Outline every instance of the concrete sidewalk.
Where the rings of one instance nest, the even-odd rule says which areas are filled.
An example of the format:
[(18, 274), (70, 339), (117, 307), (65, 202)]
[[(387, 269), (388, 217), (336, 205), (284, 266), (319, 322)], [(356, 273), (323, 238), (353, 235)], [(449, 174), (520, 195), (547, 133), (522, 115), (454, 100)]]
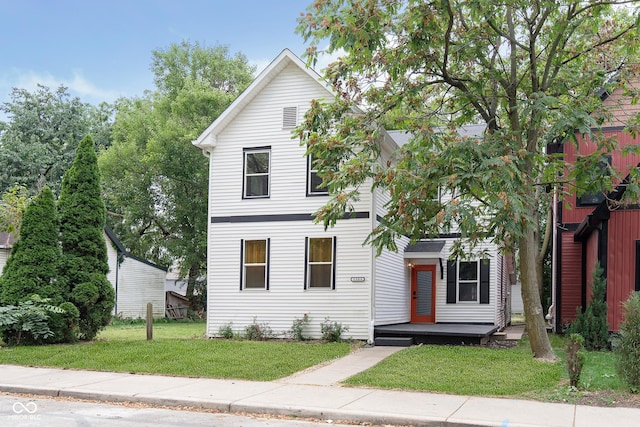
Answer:
[(374, 347), (362, 349), (336, 361), (274, 382), (260, 382), (159, 376), (0, 365), (0, 391), (118, 402), (127, 401), (157, 405), (197, 407), (222, 411), (280, 415), (383, 424), (457, 426), (538, 426), (581, 427), (614, 425), (619, 427), (640, 425), (640, 409), (622, 408), (605, 408), (510, 399), (490, 398), (345, 387), (339, 386), (337, 382), (371, 366), (400, 348)]

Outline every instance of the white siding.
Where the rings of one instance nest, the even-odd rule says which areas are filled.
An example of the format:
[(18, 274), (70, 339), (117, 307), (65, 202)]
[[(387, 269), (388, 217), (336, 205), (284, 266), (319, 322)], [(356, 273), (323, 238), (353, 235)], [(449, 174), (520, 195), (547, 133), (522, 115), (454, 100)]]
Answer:
[[(216, 336), (220, 327), (232, 322), (235, 331), (240, 332), (255, 319), (259, 323), (265, 323), (282, 336), (291, 328), (293, 321), (307, 313), (311, 320), (307, 334), (318, 338), (320, 334), (320, 324), (327, 317), (348, 327), (345, 337), (368, 339), (371, 314), (372, 249), (362, 245), (371, 229), (371, 218), (343, 220), (325, 232), (322, 225), (313, 224), (311, 220), (258, 222), (222, 222), (209, 224), (208, 249), (208, 286), (207, 335)], [(328, 196), (306, 197), (307, 171), (306, 148), (300, 146), (299, 139), (291, 139), (291, 129), (283, 129), (283, 107), (299, 107), (299, 118), (309, 107), (312, 99), (328, 98), (329, 94), (322, 86), (294, 64), (290, 64), (274, 77), (264, 89), (253, 98), (224, 129), (217, 131), (216, 144), (210, 155), (210, 186), (209, 213), (212, 218), (257, 215), (312, 214), (329, 200)], [(335, 236), (337, 240), (335, 290), (304, 290), (305, 252), (305, 237), (321, 237)], [(241, 239), (270, 239), (269, 290), (240, 290), (241, 263), (240, 256)], [(243, 163), (243, 148), (271, 146), (270, 197), (263, 199), (242, 199)], [(356, 211), (370, 213), (371, 196), (366, 191), (354, 205)], [(352, 277), (364, 278), (364, 282), (352, 281)]]
[(146, 318), (146, 306), (150, 301), (153, 305), (153, 317), (165, 317), (165, 281), (166, 271), (129, 257), (125, 256), (119, 266), (117, 262), (117, 252), (106, 235), (107, 245), (107, 250), (109, 269), (107, 278), (115, 290), (117, 284), (117, 303), (113, 313), (123, 318)]
[[(267, 323), (277, 333), (284, 334), (290, 329), (293, 321), (307, 313), (311, 319), (307, 334), (316, 337), (320, 337), (320, 324), (327, 317), (350, 328), (344, 336), (367, 340), (370, 315), (371, 281), (370, 273), (371, 249), (361, 245), (370, 225), (369, 219), (351, 219), (341, 221), (333, 228), (325, 232), (322, 226), (313, 224), (309, 221), (231, 224), (212, 224), (209, 243), (209, 264), (208, 315), (207, 335), (216, 336), (220, 327), (232, 322), (234, 330), (240, 332), (256, 318), (257, 323)], [(304, 290), (305, 255), (305, 237), (323, 237), (337, 236), (335, 290), (325, 289)], [(269, 290), (240, 290), (241, 262), (241, 239), (263, 239), (270, 238)], [(364, 277), (364, 282), (352, 282), (351, 277)]]
[(2, 273), (2, 271), (9, 257), (11, 250), (10, 248), (0, 248), (0, 276)]
[[(291, 129), (282, 129), (283, 107), (296, 106), (303, 110), (308, 109), (313, 98), (327, 98), (327, 91), (296, 66), (291, 64), (275, 77), (265, 89), (255, 97), (217, 137), (217, 144), (211, 153), (210, 174), (210, 216), (219, 216), (265, 214), (312, 213), (328, 201), (328, 197), (306, 197), (307, 164), (305, 156), (306, 147), (300, 146), (299, 139), (291, 139)], [(270, 198), (246, 200), (242, 200), (243, 164), (243, 149), (247, 148), (271, 146), (271, 177)], [(358, 211), (367, 211), (370, 203), (369, 194), (364, 194), (354, 207)]]
[(500, 261), (500, 256), (495, 245), (488, 243), (478, 246), (477, 251), (487, 250), (487, 255), (481, 257), (490, 259), (490, 273), (489, 277), (490, 289), (490, 297), (489, 304), (481, 304), (477, 302), (459, 302), (455, 304), (447, 304), (446, 300), (447, 284), (447, 270), (446, 265), (454, 239), (447, 239), (444, 248), (442, 249), (443, 275), (438, 260), (428, 260), (410, 259), (415, 264), (436, 264), (436, 323), (485, 323), (499, 325), (498, 312), (498, 302), (500, 298), (499, 291), (497, 290), (498, 272), (498, 268)]
[[(405, 264), (403, 257), (403, 251), (410, 239), (403, 237), (396, 243), (399, 251), (393, 252), (385, 249), (375, 260), (375, 325), (381, 325), (399, 323), (405, 323), (410, 321), (410, 278), (409, 269)], [(385, 215), (384, 205), (389, 199), (389, 195), (376, 188), (375, 193), (375, 209), (376, 215)]]

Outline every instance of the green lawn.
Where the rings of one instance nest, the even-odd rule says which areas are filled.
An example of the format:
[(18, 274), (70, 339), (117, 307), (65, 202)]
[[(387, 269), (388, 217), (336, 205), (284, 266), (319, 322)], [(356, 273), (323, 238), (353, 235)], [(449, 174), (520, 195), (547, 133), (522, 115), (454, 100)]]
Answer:
[[(409, 348), (395, 354), (373, 367), (347, 380), (349, 385), (437, 392), (466, 395), (506, 396), (532, 397), (552, 400), (565, 399), (573, 392), (568, 389), (568, 377), (564, 355), (565, 339), (554, 334), (551, 338), (552, 344), (560, 360), (555, 363), (539, 362), (533, 359), (526, 339), (522, 340), (515, 349), (494, 349), (481, 347), (439, 346), (427, 345)], [(585, 352), (585, 362), (580, 384), (581, 388), (587, 392), (600, 391), (626, 392), (624, 385), (616, 375), (613, 352)]]
[(261, 342), (247, 341), (229, 341), (203, 338), (205, 323), (154, 323), (154, 339), (147, 342), (145, 324), (107, 327), (96, 341), (71, 345), (0, 347), (0, 363), (39, 366), (109, 371), (164, 374), (170, 375), (227, 378), (268, 381), (284, 377), (317, 364), (348, 354), (351, 348), (348, 343), (329, 344), (270, 341)]

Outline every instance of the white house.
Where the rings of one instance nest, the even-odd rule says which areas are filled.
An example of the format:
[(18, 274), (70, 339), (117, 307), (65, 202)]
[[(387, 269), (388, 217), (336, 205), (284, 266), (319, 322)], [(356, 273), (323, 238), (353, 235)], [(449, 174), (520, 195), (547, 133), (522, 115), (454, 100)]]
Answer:
[[(449, 329), (471, 324), (488, 325), (491, 332), (507, 324), (504, 262), (494, 246), (484, 246), (492, 255), (486, 260), (448, 261), (450, 248), (456, 236), (448, 236), (408, 246), (408, 238), (398, 242), (399, 253), (384, 251), (377, 257), (375, 250), (362, 244), (384, 213), (385, 194), (363, 190), (353, 213), (325, 231), (322, 225), (313, 223), (313, 213), (330, 200), (328, 194), (318, 187), (319, 180), (305, 155), (305, 147), (292, 137), (292, 130), (299, 122), (313, 99), (331, 100), (335, 96), (318, 75), (288, 50), (284, 50), (227, 109), (193, 143), (210, 158), (209, 199), (207, 336), (217, 336), (221, 327), (230, 324), (239, 332), (254, 321), (268, 324), (276, 332), (285, 332), (291, 328), (293, 320), (307, 314), (312, 319), (306, 334), (319, 338), (321, 322), (328, 318), (349, 327), (346, 336), (372, 342), (382, 325), (449, 325)], [(401, 133), (390, 132), (379, 141), (384, 162), (402, 142)]]

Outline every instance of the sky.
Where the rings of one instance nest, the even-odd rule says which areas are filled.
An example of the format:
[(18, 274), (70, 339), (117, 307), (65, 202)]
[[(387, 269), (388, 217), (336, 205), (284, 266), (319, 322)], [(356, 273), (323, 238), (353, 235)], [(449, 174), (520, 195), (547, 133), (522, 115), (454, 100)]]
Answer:
[(232, 55), (242, 53), (261, 70), (285, 48), (300, 56), (304, 53), (306, 45), (302, 37), (294, 33), (298, 18), (313, 0), (0, 0), (0, 104), (9, 101), (12, 87), (34, 90), (39, 83), (54, 89), (61, 84), (69, 88), (69, 92), (83, 101), (96, 104), (102, 101), (111, 102), (121, 96), (128, 97), (141, 96), (145, 90), (154, 88), (153, 76), (150, 70), (152, 51), (168, 48), (171, 44), (185, 41), (198, 42), (207, 46), (226, 45)]

